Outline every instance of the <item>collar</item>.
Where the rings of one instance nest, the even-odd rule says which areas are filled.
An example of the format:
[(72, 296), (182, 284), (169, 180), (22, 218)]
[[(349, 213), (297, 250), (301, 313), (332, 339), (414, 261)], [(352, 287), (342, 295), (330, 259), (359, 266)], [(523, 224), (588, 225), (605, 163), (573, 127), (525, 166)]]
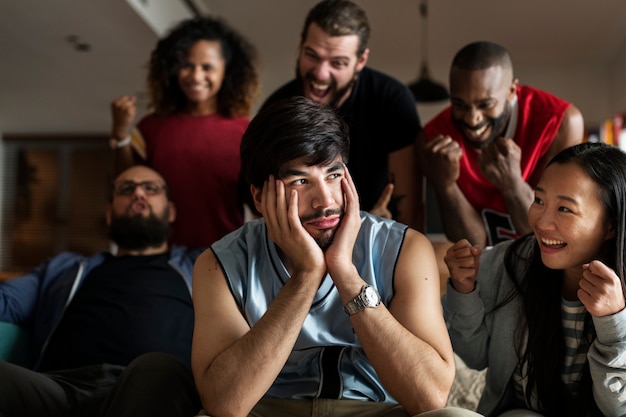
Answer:
[(518, 119), (518, 105), (517, 92), (511, 101), (510, 100), (511, 112), (510, 119), (506, 130), (503, 137), (509, 138), (513, 138), (516, 130)]

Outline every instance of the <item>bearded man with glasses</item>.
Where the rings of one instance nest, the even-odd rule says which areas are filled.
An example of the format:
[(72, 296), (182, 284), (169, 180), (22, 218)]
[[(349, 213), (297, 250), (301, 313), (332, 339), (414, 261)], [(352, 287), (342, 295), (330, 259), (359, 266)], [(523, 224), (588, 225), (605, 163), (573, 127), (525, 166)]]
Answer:
[[(67, 416), (79, 415), (102, 416), (158, 416), (192, 415), (201, 407), (189, 371), (194, 317), (191, 296), (192, 268), (199, 251), (167, 245), (171, 226), (177, 212), (169, 197), (169, 191), (161, 175), (147, 166), (134, 166), (121, 173), (115, 180), (106, 213), (110, 239), (116, 246), (115, 254), (106, 253), (85, 257), (72, 253), (63, 253), (45, 262), (28, 274), (0, 283), (0, 320), (23, 326), (31, 332), (31, 363), (23, 366), (0, 361), (0, 416), (28, 415)], [(179, 374), (184, 382), (172, 387), (159, 376), (165, 372)]]

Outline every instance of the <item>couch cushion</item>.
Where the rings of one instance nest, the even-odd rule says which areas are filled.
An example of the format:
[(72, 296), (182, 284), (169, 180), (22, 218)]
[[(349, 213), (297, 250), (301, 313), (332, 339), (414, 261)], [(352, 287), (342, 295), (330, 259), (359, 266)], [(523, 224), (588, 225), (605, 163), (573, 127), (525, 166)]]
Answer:
[(9, 362), (24, 366), (28, 366), (30, 353), (29, 338), (30, 340), (29, 331), (25, 328), (12, 323), (4, 322), (0, 322), (0, 359)]

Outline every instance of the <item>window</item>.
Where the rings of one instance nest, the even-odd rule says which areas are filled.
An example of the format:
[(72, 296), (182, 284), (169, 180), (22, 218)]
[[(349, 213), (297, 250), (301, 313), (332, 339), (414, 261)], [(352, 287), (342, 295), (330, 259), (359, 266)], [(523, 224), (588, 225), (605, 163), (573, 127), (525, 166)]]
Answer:
[(5, 135), (2, 145), (3, 167), (1, 187), (2, 203), (0, 209), (2, 221), (0, 232), (0, 271), (24, 272), (48, 258), (64, 251), (73, 251), (88, 256), (109, 248), (104, 211), (109, 195), (109, 186), (112, 175), (112, 158), (108, 145), (108, 137), (75, 135), (34, 136), (30, 135)]

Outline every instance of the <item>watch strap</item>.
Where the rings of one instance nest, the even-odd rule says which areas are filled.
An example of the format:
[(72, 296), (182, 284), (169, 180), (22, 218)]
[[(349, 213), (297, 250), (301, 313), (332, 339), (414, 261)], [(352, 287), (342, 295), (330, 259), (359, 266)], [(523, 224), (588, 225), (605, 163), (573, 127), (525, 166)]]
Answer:
[(375, 293), (378, 295), (378, 293), (374, 288), (369, 285), (362, 286), (361, 292), (353, 299), (344, 306), (344, 311), (350, 316), (359, 312), (369, 307), (377, 307), (380, 303), (380, 295), (378, 297), (378, 302), (371, 306), (366, 297), (366, 289), (370, 288), (374, 289)]

